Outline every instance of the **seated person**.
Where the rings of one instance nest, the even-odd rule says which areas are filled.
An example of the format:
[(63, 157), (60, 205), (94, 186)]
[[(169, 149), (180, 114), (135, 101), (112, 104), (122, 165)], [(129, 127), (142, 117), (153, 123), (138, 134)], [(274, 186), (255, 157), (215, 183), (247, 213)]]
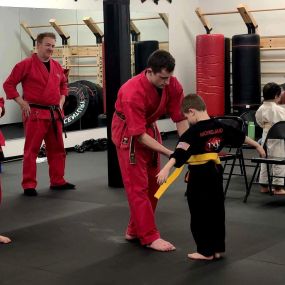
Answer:
[[(256, 120), (258, 124), (263, 130), (262, 139), (261, 143), (264, 144), (267, 134), (272, 125), (280, 121), (285, 121), (285, 109), (278, 104), (281, 98), (281, 89), (279, 85), (275, 83), (271, 82), (265, 85), (263, 89), (263, 96), (264, 100), (262, 105), (259, 108), (256, 113)], [(275, 195), (285, 195), (284, 183), (285, 171), (285, 166), (279, 165), (272, 165), (273, 181), (272, 180), (273, 190)], [(267, 144), (267, 151), (268, 155), (278, 157), (285, 157), (285, 150), (284, 141), (278, 140), (269, 140)], [(264, 193), (269, 192), (268, 185), (268, 180), (266, 164), (261, 164), (259, 182), (261, 186), (260, 192)]]

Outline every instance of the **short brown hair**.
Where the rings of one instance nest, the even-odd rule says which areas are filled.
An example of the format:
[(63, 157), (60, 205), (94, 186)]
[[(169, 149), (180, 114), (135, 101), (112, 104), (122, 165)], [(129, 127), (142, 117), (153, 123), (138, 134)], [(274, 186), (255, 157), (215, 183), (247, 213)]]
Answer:
[(175, 60), (171, 54), (167, 51), (163, 50), (156, 50), (149, 56), (147, 64), (147, 67), (152, 69), (153, 73), (157, 73), (162, 71), (162, 69), (166, 69), (168, 72), (172, 72), (174, 70), (175, 66)]
[(182, 112), (184, 113), (188, 113), (189, 111), (189, 109), (194, 109), (198, 111), (205, 111), (206, 109), (206, 105), (204, 101), (199, 95), (195, 94), (188, 94), (183, 98), (182, 105)]
[(43, 39), (46, 37), (51, 38), (55, 40), (56, 40), (56, 35), (54, 33), (50, 32), (43, 32), (45, 33), (41, 33), (37, 35), (37, 40), (36, 38), (37, 43), (42, 43)]

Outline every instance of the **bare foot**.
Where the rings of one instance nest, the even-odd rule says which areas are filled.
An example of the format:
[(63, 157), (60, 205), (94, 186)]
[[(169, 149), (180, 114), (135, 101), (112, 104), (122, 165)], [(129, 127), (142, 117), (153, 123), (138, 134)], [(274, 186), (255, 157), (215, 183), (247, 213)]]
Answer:
[(275, 189), (273, 191), (274, 195), (285, 195), (285, 191), (282, 187), (281, 189), (277, 189), (279, 190)]
[(269, 191), (268, 187), (261, 186), (260, 191), (262, 193), (269, 193)]
[(192, 253), (188, 254), (188, 258), (195, 260), (213, 260), (214, 256), (212, 255), (213, 256), (208, 256), (208, 257), (196, 252), (194, 253)]
[(130, 235), (126, 233), (125, 235), (125, 239), (128, 241), (132, 241), (138, 239), (138, 237)]
[(214, 256), (215, 259), (219, 259), (222, 258), (222, 254), (220, 253), (215, 253)]
[(0, 235), (0, 243), (2, 243), (6, 244), (11, 242), (11, 239), (7, 237)]
[(160, 238), (152, 242), (151, 244), (147, 245), (147, 247), (157, 251), (167, 252), (168, 251), (172, 251), (176, 249), (171, 243)]

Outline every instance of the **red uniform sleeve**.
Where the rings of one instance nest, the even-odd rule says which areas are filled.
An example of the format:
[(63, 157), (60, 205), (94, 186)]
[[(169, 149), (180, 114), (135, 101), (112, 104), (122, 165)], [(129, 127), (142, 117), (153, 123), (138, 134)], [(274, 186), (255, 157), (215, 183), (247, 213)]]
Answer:
[(126, 122), (128, 127), (128, 131), (131, 136), (135, 136), (140, 135), (146, 132), (146, 116), (144, 108), (141, 103), (137, 100), (132, 99), (134, 100), (130, 101), (123, 101), (122, 104), (124, 114), (126, 118)]
[(20, 96), (16, 88), (17, 86), (22, 80), (26, 75), (28, 71), (28, 67), (26, 62), (23, 61), (17, 64), (16, 64), (11, 73), (6, 80), (3, 85), (3, 88), (6, 94), (6, 98), (9, 99), (13, 99)]
[(181, 121), (185, 119), (185, 117), (182, 112), (181, 109), (182, 101), (184, 97), (184, 94), (183, 89), (181, 85), (175, 77), (173, 77), (171, 82), (169, 86), (169, 99), (167, 107), (168, 111), (168, 113), (173, 121), (176, 123)]

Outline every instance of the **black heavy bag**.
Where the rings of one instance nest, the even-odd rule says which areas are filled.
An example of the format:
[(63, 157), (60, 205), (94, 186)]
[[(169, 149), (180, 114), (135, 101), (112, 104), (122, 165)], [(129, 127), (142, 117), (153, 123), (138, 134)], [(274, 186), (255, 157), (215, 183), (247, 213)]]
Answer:
[(260, 61), (260, 39), (259, 35), (255, 34), (246, 34), (242, 35), (237, 35), (233, 36), (232, 41), (232, 72), (233, 94), (233, 109), (240, 109), (240, 111), (245, 108), (254, 108), (260, 105), (261, 99), (261, 84)]
[(138, 42), (135, 42), (134, 44), (134, 48), (135, 68), (135, 73), (136, 75), (143, 71), (145, 69), (147, 65), (147, 61), (149, 57), (154, 51), (159, 49), (159, 42), (157, 41), (142, 41)]

